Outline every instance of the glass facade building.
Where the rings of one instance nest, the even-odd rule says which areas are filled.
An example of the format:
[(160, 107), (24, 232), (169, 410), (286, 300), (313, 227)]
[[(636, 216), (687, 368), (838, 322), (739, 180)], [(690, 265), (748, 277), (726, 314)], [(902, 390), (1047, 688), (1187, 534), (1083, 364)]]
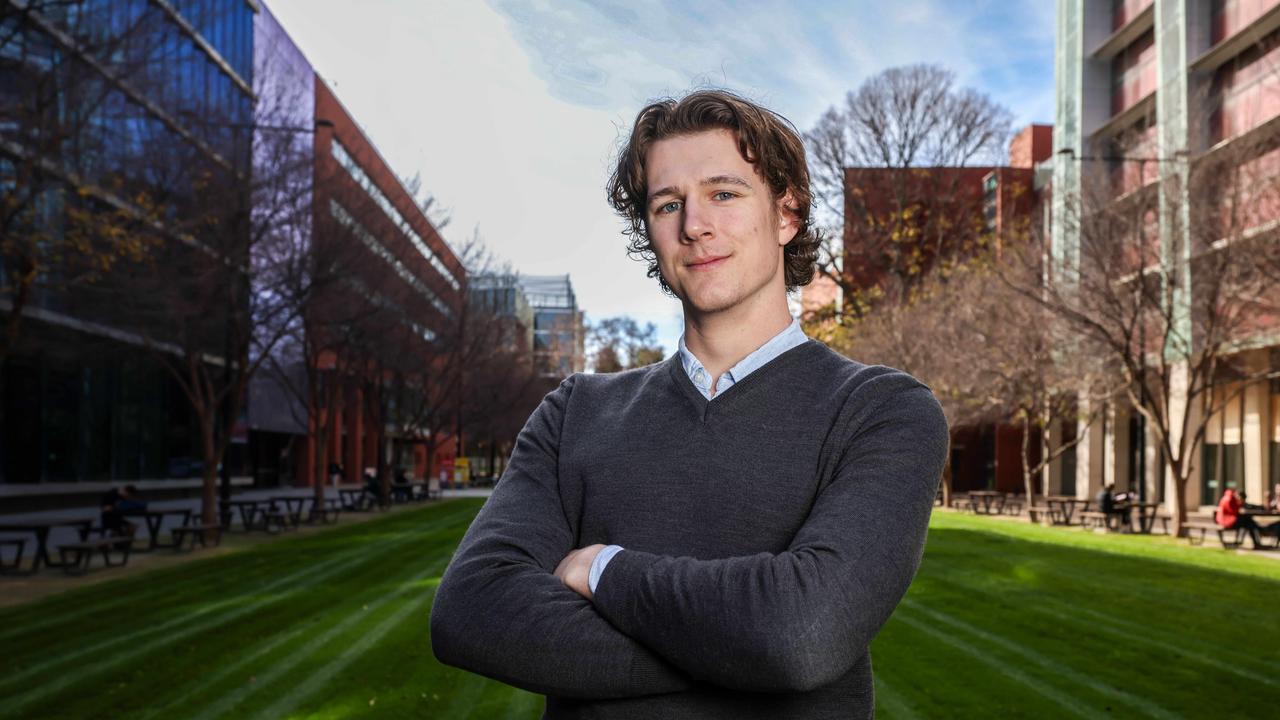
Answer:
[[(71, 217), (101, 212), (142, 222), (156, 197), (163, 197), (164, 228), (148, 222), (141, 231), (156, 235), (155, 265), (117, 268), (138, 275), (189, 271), (208, 259), (199, 231), (183, 225), (212, 178), (234, 189), (249, 178), (253, 111), (253, 32), (257, 3), (240, 0), (87, 0), (75, 3), (32, 3), (24, 13), (10, 13), (0, 24), (0, 180), (7, 196), (29, 199), (35, 209), (30, 226), (41, 231), (46, 245), (70, 242)], [(24, 304), (18, 341), (6, 349), (0, 383), (0, 482), (4, 485), (77, 481), (117, 482), (195, 477), (201, 472), (199, 445), (187, 396), (139, 339), (136, 314), (103, 300), (94, 283), (76, 283), (75, 270), (52, 262), (44, 267)], [(215, 359), (223, 346), (217, 317), (195, 332)], [(14, 254), (0, 256), (3, 287), (12, 288), (23, 269)], [(15, 298), (7, 292), (0, 307), (0, 318), (13, 314)]]

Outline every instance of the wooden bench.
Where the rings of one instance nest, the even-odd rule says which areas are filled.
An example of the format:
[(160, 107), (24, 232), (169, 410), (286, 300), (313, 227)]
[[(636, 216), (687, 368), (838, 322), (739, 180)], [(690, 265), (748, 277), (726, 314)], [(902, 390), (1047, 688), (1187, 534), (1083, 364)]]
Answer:
[(1085, 510), (1078, 514), (1083, 528), (1101, 528), (1109, 530), (1108, 519), (1108, 514), (1100, 511), (1093, 511)]
[[(0, 540), (0, 571), (16, 570), (20, 569), (26, 545), (26, 538), (18, 538), (16, 539), (6, 539)], [(3, 547), (13, 547), (15, 552), (12, 562), (3, 562)]]
[[(1206, 532), (1211, 530), (1216, 532), (1225, 550), (1241, 547), (1246, 536), (1242, 528), (1223, 528), (1213, 521), (1189, 520), (1183, 526), (1190, 544), (1195, 545), (1203, 544)], [(1227, 538), (1227, 533), (1234, 533), (1234, 538), (1230, 542)]]
[(1046, 506), (1034, 505), (1027, 508), (1029, 520), (1033, 522), (1041, 522), (1046, 518), (1051, 522), (1056, 522), (1056, 511)]
[(173, 538), (173, 547), (175, 551), (180, 551), (183, 547), (184, 541), (190, 538), (188, 550), (194, 550), (197, 540), (202, 548), (207, 548), (209, 537), (213, 537), (212, 543), (215, 547), (220, 544), (222, 528), (220, 523), (189, 525), (174, 528), (170, 531)]
[(340, 504), (327, 504), (327, 507), (318, 508), (313, 505), (309, 512), (308, 522), (335, 523), (338, 521), (342, 508)]
[(1154, 529), (1156, 523), (1160, 523), (1162, 531), (1167, 535), (1169, 534), (1169, 523), (1173, 517), (1167, 514), (1158, 514), (1151, 519), (1151, 528)]
[(1020, 496), (1007, 496), (1002, 509), (1003, 514), (1014, 515), (1021, 515), (1023, 508), (1023, 501)]
[(261, 518), (260, 525), (261, 529), (270, 534), (277, 534), (283, 530), (292, 529), (296, 529), (295, 525), (291, 524), (290, 516), (284, 512), (276, 510), (266, 510), (261, 513)]
[[(59, 546), (58, 550), (63, 570), (70, 575), (82, 574), (88, 570), (94, 551), (101, 551), (106, 566), (123, 565), (127, 564), (133, 541), (132, 535), (110, 535), (94, 539), (87, 539), (79, 542), (67, 543)], [(118, 562), (112, 562), (111, 553), (113, 549), (120, 552), (121, 556)]]

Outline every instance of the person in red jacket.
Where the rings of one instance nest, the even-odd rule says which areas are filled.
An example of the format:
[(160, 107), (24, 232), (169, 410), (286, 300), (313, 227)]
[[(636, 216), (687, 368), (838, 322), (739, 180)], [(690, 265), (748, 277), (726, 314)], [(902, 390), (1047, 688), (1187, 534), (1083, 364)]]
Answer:
[(1227, 487), (1219, 503), (1215, 516), (1216, 523), (1225, 529), (1235, 529), (1248, 532), (1255, 548), (1260, 547), (1259, 527), (1251, 516), (1241, 513), (1243, 502), (1233, 489)]

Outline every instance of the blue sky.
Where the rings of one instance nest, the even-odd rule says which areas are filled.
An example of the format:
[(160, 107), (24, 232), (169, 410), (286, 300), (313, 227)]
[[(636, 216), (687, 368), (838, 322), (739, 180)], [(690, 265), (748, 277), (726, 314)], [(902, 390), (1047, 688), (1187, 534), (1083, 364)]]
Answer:
[(401, 176), (421, 175), (424, 185), (454, 212), (445, 239), (458, 243), (477, 227), (494, 250), (527, 274), (570, 274), (581, 305), (591, 319), (624, 313), (657, 324), (666, 350), (672, 352), (682, 327), (679, 304), (662, 296), (640, 263), (626, 258), (620, 224), (604, 202), (603, 185), (620, 135), (646, 100), (703, 85), (727, 87), (772, 107), (803, 130), (863, 80), (884, 68), (919, 62), (938, 63), (956, 72), (959, 83), (980, 89), (1011, 109), (1017, 125), (1052, 121), (1054, 1), (857, 0), (842, 2), (496, 0), (486, 3), (470, 0), (267, 0), (267, 4)]

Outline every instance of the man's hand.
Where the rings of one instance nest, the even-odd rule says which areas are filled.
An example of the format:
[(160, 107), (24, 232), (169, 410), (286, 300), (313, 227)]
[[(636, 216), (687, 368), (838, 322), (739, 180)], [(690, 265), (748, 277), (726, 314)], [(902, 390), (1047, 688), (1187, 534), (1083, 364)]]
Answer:
[(588, 600), (593, 600), (593, 595), (589, 586), (589, 576), (591, 567), (596, 556), (606, 545), (600, 544), (594, 544), (571, 551), (558, 565), (553, 574), (564, 584)]

